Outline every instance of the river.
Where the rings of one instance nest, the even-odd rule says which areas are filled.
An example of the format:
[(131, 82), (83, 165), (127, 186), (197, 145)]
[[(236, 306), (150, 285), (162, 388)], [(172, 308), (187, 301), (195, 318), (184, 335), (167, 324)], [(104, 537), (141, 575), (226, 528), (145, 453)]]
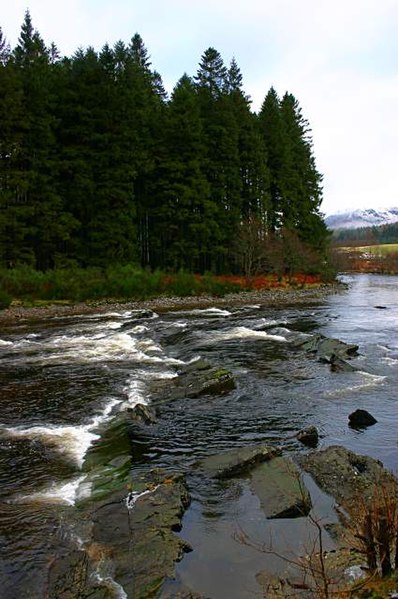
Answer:
[[(55, 558), (83, 542), (76, 502), (88, 492), (81, 468), (88, 448), (99, 439), (116, 413), (138, 403), (151, 403), (151, 389), (175, 376), (179, 366), (201, 356), (232, 371), (238, 388), (225, 396), (182, 399), (161, 405), (158, 423), (140, 433), (132, 443), (132, 475), (153, 466), (187, 473), (192, 502), (185, 515), (180, 535), (194, 547), (177, 567), (177, 577), (183, 584), (214, 599), (262, 596), (255, 579), (256, 571), (274, 568), (272, 555), (256, 552), (235, 539), (237, 528), (260, 538), (265, 531), (264, 516), (247, 487), (229, 487), (221, 501), (195, 474), (192, 466), (204, 456), (227, 449), (261, 442), (282, 445), (286, 453), (306, 450), (293, 435), (307, 425), (316, 425), (321, 435), (320, 447), (336, 444), (379, 459), (395, 473), (398, 468), (397, 396), (398, 380), (398, 278), (374, 275), (342, 276), (348, 288), (313, 305), (269, 307), (250, 305), (163, 312), (123, 311), (8, 323), (0, 329), (0, 534), (1, 538), (0, 597), (15, 599), (45, 597), (48, 568)], [(301, 335), (318, 333), (359, 345), (359, 355), (352, 360), (358, 371), (346, 373), (331, 372), (330, 368), (295, 348), (292, 341)], [(348, 427), (348, 415), (357, 408), (367, 409), (379, 420), (376, 425), (360, 431)], [(285, 529), (279, 522), (273, 532), (290, 548), (302, 545), (300, 527)], [(267, 524), (268, 535), (274, 525)]]

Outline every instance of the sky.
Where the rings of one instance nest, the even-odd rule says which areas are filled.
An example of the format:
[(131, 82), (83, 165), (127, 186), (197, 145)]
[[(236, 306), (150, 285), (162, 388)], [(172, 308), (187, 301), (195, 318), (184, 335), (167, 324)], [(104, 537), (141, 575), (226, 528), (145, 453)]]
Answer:
[(227, 66), (234, 56), (243, 74), (245, 92), (251, 96), (253, 110), (259, 110), (269, 88), (273, 86), (281, 97), (287, 90), (295, 96), (311, 126), (317, 168), (324, 176), (324, 198), (321, 209), (326, 215), (358, 208), (378, 208), (398, 206), (398, 4), (395, 0), (71, 0), (64, 2), (49, 0), (3, 0), (0, 7), (0, 27), (12, 47), (16, 45), (26, 9), (30, 11), (34, 27), (48, 45), (54, 41), (62, 55), (70, 56), (80, 47), (92, 46), (99, 51), (106, 42), (112, 45), (120, 39), (127, 43), (137, 31), (142, 37), (151, 57), (152, 65), (162, 76), (166, 89), (170, 92), (184, 72), (192, 76), (196, 73), (201, 55), (210, 45), (218, 50)]

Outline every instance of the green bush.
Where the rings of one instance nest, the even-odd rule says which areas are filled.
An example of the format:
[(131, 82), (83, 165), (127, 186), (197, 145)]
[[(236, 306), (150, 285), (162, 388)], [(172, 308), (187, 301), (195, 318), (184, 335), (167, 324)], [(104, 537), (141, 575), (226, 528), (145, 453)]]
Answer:
[(5, 291), (1, 289), (0, 290), (0, 311), (9, 307), (12, 301), (12, 297)]

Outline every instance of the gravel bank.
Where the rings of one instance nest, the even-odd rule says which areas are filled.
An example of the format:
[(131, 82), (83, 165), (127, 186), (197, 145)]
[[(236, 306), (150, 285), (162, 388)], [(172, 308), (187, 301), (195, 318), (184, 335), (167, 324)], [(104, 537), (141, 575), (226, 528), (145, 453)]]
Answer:
[(210, 306), (215, 306), (257, 304), (271, 306), (283, 306), (309, 304), (321, 301), (330, 294), (339, 293), (346, 288), (340, 284), (336, 283), (322, 286), (300, 289), (285, 289), (259, 290), (229, 294), (221, 298), (212, 296), (167, 297), (163, 296), (149, 300), (135, 301), (119, 301), (111, 299), (72, 304), (68, 305), (50, 304), (40, 307), (27, 307), (13, 306), (0, 312), (0, 323), (15, 320), (31, 320), (55, 317), (64, 317), (81, 314), (103, 313), (111, 311), (149, 309), (160, 312), (192, 308), (204, 308)]

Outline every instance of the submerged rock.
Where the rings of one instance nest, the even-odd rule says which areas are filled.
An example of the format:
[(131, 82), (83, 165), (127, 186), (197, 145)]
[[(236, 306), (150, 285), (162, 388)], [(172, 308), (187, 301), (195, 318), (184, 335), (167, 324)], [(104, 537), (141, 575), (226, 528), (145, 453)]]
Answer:
[(334, 355), (342, 359), (350, 357), (357, 354), (358, 349), (358, 345), (354, 344), (348, 344), (340, 340), (332, 338), (328, 338), (320, 334), (317, 334), (303, 340), (302, 339), (295, 342), (295, 346), (305, 350), (310, 353), (314, 353), (320, 359), (326, 359), (326, 361), (330, 361), (330, 357)]
[(165, 401), (178, 399), (186, 397), (191, 398), (196, 398), (205, 395), (221, 395), (231, 392), (236, 386), (235, 381), (231, 372), (224, 368), (214, 367), (204, 359), (199, 359), (181, 368), (178, 372), (178, 376), (159, 387), (158, 394), (161, 397), (156, 397), (157, 394), (155, 389), (155, 401)]
[(319, 361), (330, 364), (332, 371), (343, 371), (347, 372), (357, 370), (345, 361), (358, 353), (358, 346), (354, 344), (348, 344), (340, 340), (326, 337), (320, 334), (318, 334), (305, 339), (300, 339), (294, 343), (295, 347), (302, 349), (307, 352), (315, 355)]
[(235, 449), (210, 456), (202, 461), (200, 465), (204, 472), (213, 478), (217, 478), (224, 479), (248, 473), (249, 471), (262, 462), (269, 460), (281, 454), (281, 450), (278, 448), (262, 445), (253, 446)]
[(312, 506), (310, 496), (301, 479), (300, 474), (295, 465), (290, 461), (282, 457), (275, 457), (275, 458), (258, 466), (251, 474), (251, 487), (253, 491), (258, 497), (262, 508), (268, 518), (293, 518), (307, 516), (310, 511)]
[(331, 355), (329, 362), (331, 367), (332, 372), (353, 372), (358, 370), (346, 361), (335, 355)]
[(368, 411), (361, 409), (357, 409), (349, 415), (348, 420), (349, 418), (349, 425), (354, 428), (357, 427), (365, 427), (370, 426), (378, 422)]
[(304, 429), (303, 429), (297, 433), (296, 437), (300, 442), (309, 447), (316, 447), (318, 443), (319, 439), (319, 434), (317, 428), (314, 426), (310, 426)]

